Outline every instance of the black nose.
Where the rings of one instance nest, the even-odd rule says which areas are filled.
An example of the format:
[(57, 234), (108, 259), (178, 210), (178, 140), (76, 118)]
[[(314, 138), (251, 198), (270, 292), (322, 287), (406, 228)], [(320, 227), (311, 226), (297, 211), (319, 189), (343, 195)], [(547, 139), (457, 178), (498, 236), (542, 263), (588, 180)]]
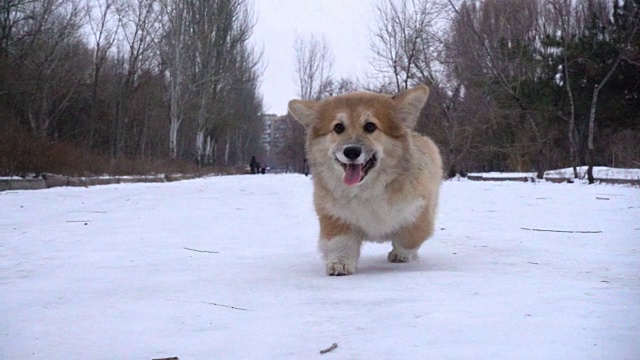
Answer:
[(358, 158), (361, 155), (362, 151), (361, 147), (357, 146), (348, 146), (344, 148), (343, 153), (346, 158), (350, 160), (354, 160)]

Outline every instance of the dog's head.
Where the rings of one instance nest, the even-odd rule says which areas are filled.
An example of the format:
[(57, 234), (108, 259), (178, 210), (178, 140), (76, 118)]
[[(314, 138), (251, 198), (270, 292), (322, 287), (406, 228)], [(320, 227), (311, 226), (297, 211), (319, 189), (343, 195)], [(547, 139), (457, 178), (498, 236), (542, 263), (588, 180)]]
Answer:
[(398, 168), (403, 159), (404, 148), (410, 140), (410, 134), (418, 119), (419, 114), (429, 94), (428, 86), (420, 85), (395, 96), (372, 93), (355, 93), (326, 98), (320, 101), (292, 100), (288, 104), (289, 112), (307, 128), (307, 151), (312, 170), (332, 173), (324, 175), (340, 175), (345, 186), (358, 185), (375, 176)]

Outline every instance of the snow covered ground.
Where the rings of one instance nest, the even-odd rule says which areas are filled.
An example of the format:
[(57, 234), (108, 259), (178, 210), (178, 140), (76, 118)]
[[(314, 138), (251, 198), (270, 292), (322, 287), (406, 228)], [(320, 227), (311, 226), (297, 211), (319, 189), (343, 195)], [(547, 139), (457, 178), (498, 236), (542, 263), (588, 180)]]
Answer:
[[(148, 359), (175, 356), (185, 359), (402, 359), (640, 359), (640, 189), (625, 186), (539, 183), (451, 181), (444, 183), (436, 235), (422, 247), (420, 261), (408, 264), (390, 264), (385, 261), (390, 244), (366, 244), (355, 276), (327, 277), (316, 249), (317, 222), (311, 205), (311, 180), (299, 175), (246, 175), (200, 179), (173, 183), (124, 184), (82, 188), (0, 192), (0, 359)], [(323, 356), (318, 353), (334, 342), (339, 346)]]

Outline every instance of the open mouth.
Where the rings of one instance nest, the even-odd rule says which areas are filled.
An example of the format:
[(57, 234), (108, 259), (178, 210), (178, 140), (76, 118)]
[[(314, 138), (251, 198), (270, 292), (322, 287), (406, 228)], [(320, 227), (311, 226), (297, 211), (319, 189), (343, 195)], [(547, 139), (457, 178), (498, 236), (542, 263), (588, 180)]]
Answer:
[(365, 163), (361, 164), (352, 164), (354, 163), (347, 164), (340, 162), (345, 172), (343, 180), (344, 184), (348, 186), (352, 186), (361, 183), (367, 175), (370, 170), (376, 165), (377, 159), (374, 153)]

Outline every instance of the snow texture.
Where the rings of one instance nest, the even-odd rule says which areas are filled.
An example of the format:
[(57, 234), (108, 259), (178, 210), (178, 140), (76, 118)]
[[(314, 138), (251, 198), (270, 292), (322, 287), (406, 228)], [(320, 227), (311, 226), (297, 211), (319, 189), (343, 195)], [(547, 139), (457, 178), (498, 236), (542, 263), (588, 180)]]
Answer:
[[(421, 248), (419, 261), (404, 264), (388, 263), (386, 257), (391, 244), (365, 244), (355, 276), (328, 277), (316, 248), (318, 226), (311, 202), (311, 181), (302, 175), (246, 175), (200, 179), (171, 183), (120, 184), (86, 188), (56, 188), (34, 191), (9, 191), (0, 194), (0, 359), (147, 359), (176, 356), (182, 360), (197, 359), (485, 359), (640, 359), (640, 189), (625, 186), (539, 183), (448, 181), (443, 186), (436, 235)], [(323, 355), (319, 354), (336, 342), (338, 347)]]

